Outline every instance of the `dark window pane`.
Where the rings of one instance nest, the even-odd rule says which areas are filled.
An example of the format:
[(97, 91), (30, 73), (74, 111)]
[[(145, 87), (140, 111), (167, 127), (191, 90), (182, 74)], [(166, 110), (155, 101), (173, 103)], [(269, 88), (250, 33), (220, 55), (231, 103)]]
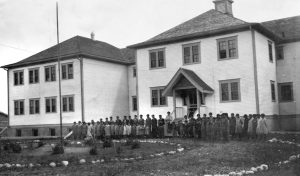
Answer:
[(137, 98), (135, 97), (133, 97), (132, 100), (133, 111), (136, 111), (137, 109)]
[(45, 69), (45, 80), (46, 82), (50, 81), (50, 68), (48, 67), (46, 68)]
[(158, 51), (158, 67), (164, 67), (164, 52), (162, 51)]
[(52, 108), (52, 112), (56, 112), (56, 99), (54, 97), (51, 102), (53, 102), (51, 104)]
[(14, 104), (14, 113), (15, 115), (19, 115), (19, 105), (18, 101), (15, 101)]
[(40, 108), (39, 104), (39, 100), (36, 100), (35, 103), (35, 113), (39, 113), (39, 108), (40, 110), (39, 106)]
[(221, 101), (229, 101), (229, 92), (228, 83), (222, 83), (221, 86)]
[(34, 101), (32, 100), (30, 100), (30, 114), (34, 114)]
[(133, 77), (136, 77), (136, 67), (133, 67)]
[(66, 65), (62, 65), (62, 79), (67, 79), (67, 70)]
[(270, 42), (268, 43), (269, 55), (269, 60), (272, 61), (273, 61), (273, 56), (272, 47), (272, 43)]
[(158, 90), (152, 90), (152, 104), (153, 106), (157, 106), (158, 104)]
[(23, 78), (24, 80), (23, 76), (23, 72), (19, 72), (19, 84), (23, 85)]
[(160, 96), (160, 105), (166, 105), (166, 98), (162, 96), (163, 89), (161, 89), (159, 90)]
[(34, 75), (35, 73), (34, 77), (35, 75), (34, 79), (35, 83), (38, 83), (39, 81), (39, 70), (37, 69), (38, 70), (34, 70)]
[(33, 70), (30, 70), (29, 73), (29, 83), (33, 83), (34, 81), (34, 74)]
[(73, 79), (73, 64), (68, 64), (68, 79)]
[(227, 42), (226, 41), (223, 41), (219, 42), (219, 55), (220, 59), (224, 59), (227, 58)]
[(74, 111), (74, 97), (69, 97), (69, 111)]
[(14, 85), (18, 85), (19, 80), (18, 82), (19, 79), (18, 78), (18, 73), (16, 71), (14, 74)]
[(190, 63), (190, 54), (191, 56), (190, 51), (190, 47), (184, 47), (183, 51), (184, 49), (184, 62), (185, 64)]
[(272, 101), (276, 101), (276, 97), (275, 88), (275, 83), (273, 82), (271, 82), (271, 93)]
[(49, 112), (51, 112), (50, 101), (50, 99), (46, 99), (46, 110), (47, 114)]
[(56, 81), (56, 70), (55, 66), (52, 66), (51, 69), (51, 81)]
[(67, 98), (65, 96), (63, 99), (63, 110), (64, 112), (68, 111), (67, 108)]
[(293, 94), (292, 85), (288, 84), (284, 84), (286, 85), (281, 85), (280, 87), (281, 91), (280, 89), (281, 93), (280, 91), (281, 97), (281, 101), (292, 101), (293, 99)]
[(231, 85), (231, 100), (239, 100), (239, 87), (238, 82), (232, 82)]
[(199, 62), (199, 47), (197, 44), (196, 46), (192, 46), (193, 61), (194, 62)]
[(157, 67), (156, 64), (156, 52), (151, 52), (150, 55), (150, 63), (151, 61), (150, 65), (151, 63), (151, 68), (153, 68)]
[(20, 108), (20, 115), (23, 115), (24, 113), (24, 102), (22, 101), (20, 101), (20, 106), (19, 104)]
[(284, 51), (282, 46), (280, 46), (276, 48), (276, 50), (277, 60), (281, 60), (284, 59)]

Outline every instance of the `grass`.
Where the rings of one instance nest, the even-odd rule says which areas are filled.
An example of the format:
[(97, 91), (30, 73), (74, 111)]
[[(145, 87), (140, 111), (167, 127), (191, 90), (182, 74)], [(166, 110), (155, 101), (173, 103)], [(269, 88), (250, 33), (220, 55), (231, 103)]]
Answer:
[[(22, 175), (54, 175), (58, 174), (69, 175), (129, 175), (133, 176), (148, 175), (173, 175), (177, 176), (186, 175), (221, 174), (229, 173), (231, 171), (239, 171), (263, 164), (268, 164), (270, 168), (269, 171), (256, 174), (260, 176), (287, 175), (291, 176), (296, 175), (300, 175), (300, 162), (294, 162), (285, 166), (279, 167), (274, 167), (274, 163), (280, 161), (287, 160), (289, 156), (300, 153), (300, 148), (293, 145), (275, 143), (238, 141), (232, 141), (228, 143), (211, 143), (189, 139), (185, 140), (181, 139), (172, 139), (173, 142), (180, 143), (188, 149), (185, 152), (156, 158), (150, 158), (133, 162), (123, 162), (105, 163), (96, 165), (86, 164), (84, 165), (72, 164), (66, 168), (60, 167), (54, 169), (48, 167), (28, 169), (22, 170)], [(148, 155), (159, 152), (174, 150), (174, 146), (162, 144), (155, 144), (141, 143), (141, 147), (132, 151), (131, 146), (121, 146), (122, 152), (118, 155), (113, 148), (104, 149), (100, 149), (96, 158), (116, 157), (119, 155), (122, 157), (130, 157)], [(67, 153), (53, 157), (53, 155), (36, 157), (31, 156), (22, 157), (21, 154), (9, 154), (8, 158), (12, 160), (19, 159), (35, 160), (41, 162), (46, 160), (48, 165), (50, 160), (58, 161), (65, 160), (76, 162), (81, 157), (85, 158), (88, 162), (96, 156), (91, 156), (84, 153), (74, 154)], [(277, 137), (284, 140), (293, 140), (299, 143), (298, 136), (271, 135), (270, 137)], [(21, 170), (16, 170), (12, 172), (3, 171), (4, 174), (18, 174)], [(1, 161), (3, 156), (0, 156)]]

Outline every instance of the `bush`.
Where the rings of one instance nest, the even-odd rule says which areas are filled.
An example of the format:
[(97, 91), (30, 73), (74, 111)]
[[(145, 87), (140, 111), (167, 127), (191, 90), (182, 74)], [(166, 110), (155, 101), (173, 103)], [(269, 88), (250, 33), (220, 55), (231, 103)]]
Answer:
[(60, 144), (59, 144), (55, 145), (55, 147), (53, 149), (52, 154), (63, 154), (64, 152), (64, 147)]
[(131, 149), (135, 149), (140, 148), (140, 143), (136, 141), (134, 141), (133, 143), (132, 141)]
[(21, 153), (22, 149), (21, 145), (16, 143), (11, 143), (10, 146), (13, 152), (16, 153)]
[(90, 155), (98, 155), (97, 147), (95, 146), (93, 146), (90, 150), (90, 152), (89, 150)]
[(111, 139), (105, 139), (103, 143), (103, 148), (108, 148), (112, 147), (112, 143)]

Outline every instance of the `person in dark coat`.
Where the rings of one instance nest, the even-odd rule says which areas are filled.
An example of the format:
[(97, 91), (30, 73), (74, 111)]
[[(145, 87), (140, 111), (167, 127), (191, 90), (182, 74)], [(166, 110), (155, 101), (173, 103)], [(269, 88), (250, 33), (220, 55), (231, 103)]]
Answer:
[(73, 140), (77, 140), (78, 136), (78, 126), (76, 122), (74, 122), (71, 128), (71, 129), (73, 133), (72, 132), (73, 136), (72, 134), (73, 137)]
[(229, 122), (229, 127), (230, 125), (229, 129), (230, 127), (229, 132), (231, 136), (231, 139), (235, 138), (236, 130), (236, 121), (235, 114), (233, 113), (231, 113), (231, 116)]
[(248, 127), (249, 119), (247, 115), (245, 113), (244, 117), (244, 121), (243, 132), (243, 137), (248, 138), (248, 132), (247, 134), (248, 130)]
[(158, 124), (156, 117), (155, 119), (155, 115), (152, 115), (151, 124), (151, 133), (153, 138), (156, 138), (157, 136), (158, 126), (157, 122)]
[(203, 114), (201, 126), (201, 136), (202, 140), (206, 140), (206, 129), (207, 119), (207, 115), (205, 114)]
[(158, 126), (159, 133), (159, 137), (162, 138), (164, 137), (164, 129), (165, 121), (162, 117), (162, 115), (159, 115)]
[(151, 119), (149, 114), (147, 114), (147, 117), (145, 121), (145, 135), (147, 138), (150, 137), (151, 125)]
[(86, 123), (87, 122), (83, 122), (82, 127), (82, 139), (85, 139), (87, 136), (87, 131), (88, 127)]
[(201, 130), (202, 118), (201, 119), (200, 114), (197, 114), (196, 125), (196, 135), (200, 140), (202, 136), (201, 134)]

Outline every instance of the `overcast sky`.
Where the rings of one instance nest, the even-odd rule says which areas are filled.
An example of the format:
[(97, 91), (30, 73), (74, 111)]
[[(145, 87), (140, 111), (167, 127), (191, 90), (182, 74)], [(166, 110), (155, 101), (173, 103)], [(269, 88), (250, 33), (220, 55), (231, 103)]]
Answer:
[[(76, 35), (90, 37), (90, 33), (94, 31), (96, 40), (104, 41), (121, 48), (146, 40), (166, 30), (209, 10), (215, 8), (211, 0), (63, 0), (59, 1), (60, 34), (61, 42)], [(55, 0), (0, 0), (0, 66), (16, 62), (56, 44), (56, 33)], [(248, 22), (259, 22), (300, 15), (300, 0), (235, 0), (233, 7), (234, 16)], [(7, 89), (6, 70), (0, 69), (0, 111), (7, 112)]]

